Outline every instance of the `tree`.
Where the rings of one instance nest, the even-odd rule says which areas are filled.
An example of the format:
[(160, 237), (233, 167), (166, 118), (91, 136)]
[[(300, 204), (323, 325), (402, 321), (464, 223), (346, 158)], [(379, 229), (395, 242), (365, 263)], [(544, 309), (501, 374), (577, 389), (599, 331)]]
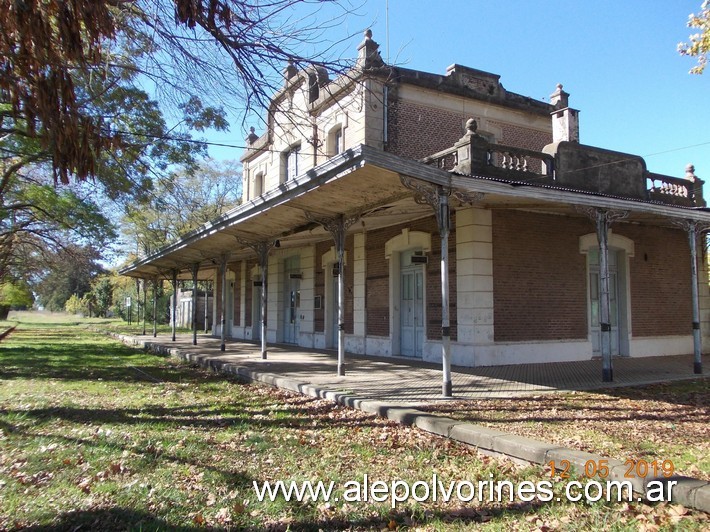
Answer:
[[(79, 113), (88, 120), (98, 120), (120, 140), (105, 148), (93, 164), (94, 180), (80, 182), (72, 181), (58, 187), (52, 148), (43, 146), (42, 140), (34, 137), (28, 120), (15, 117), (7, 104), (0, 108), (0, 247), (0, 280), (8, 275), (29, 278), (25, 265), (46, 266), (45, 257), (58, 252), (69, 241), (105, 250), (117, 235), (116, 224), (108, 218), (118, 219), (125, 203), (131, 201), (145, 201), (151, 192), (154, 180), (162, 178), (177, 166), (188, 173), (196, 169), (196, 161), (206, 153), (203, 145), (192, 142), (188, 132), (179, 132), (168, 127), (158, 104), (144, 91), (135, 86), (136, 75), (121, 68), (106, 67), (101, 76), (94, 76), (78, 70), (72, 73), (75, 92), (80, 98)], [(194, 128), (210, 127), (222, 128), (226, 126), (221, 110), (203, 106), (200, 101), (191, 101), (182, 108), (182, 122)]]
[(691, 73), (698, 74), (702, 74), (707, 64), (707, 56), (710, 51), (710, 0), (704, 0), (700, 8), (702, 10), (697, 14), (691, 14), (687, 23), (688, 27), (696, 28), (700, 31), (694, 34), (689, 37), (691, 43), (680, 43), (677, 48), (681, 54), (697, 58), (697, 65), (691, 69)]
[(145, 256), (179, 237), (180, 235), (220, 216), (241, 203), (242, 185), (240, 164), (236, 161), (224, 161), (219, 163), (211, 160), (205, 160), (200, 163), (195, 171), (178, 170), (172, 173), (165, 179), (156, 182), (154, 191), (148, 202), (128, 205), (122, 226), (125, 235), (135, 249), (135, 253), (140, 256)]
[(96, 316), (102, 317), (106, 317), (109, 310), (113, 302), (113, 287), (110, 278), (106, 274), (97, 279), (93, 285), (91, 293), (95, 302), (95, 310)]
[(17, 281), (7, 281), (0, 284), (0, 320), (6, 320), (10, 310), (25, 310), (32, 307), (34, 300), (32, 292), (29, 286), (26, 282), (21, 280)]
[(42, 306), (48, 310), (57, 311), (64, 310), (66, 302), (74, 295), (80, 298), (92, 290), (92, 280), (105, 272), (103, 266), (99, 263), (100, 253), (91, 247), (85, 248), (74, 245), (69, 245), (48, 257), (48, 268), (43, 277), (36, 282), (35, 290)]
[(336, 0), (274, 0), (265, 3), (254, 0), (55, 0), (24, 2), (0, 0), (0, 9), (3, 14), (3, 30), (0, 34), (0, 92), (3, 116), (2, 131), (20, 135), (35, 142), (50, 155), (55, 181), (67, 184), (72, 176), (81, 181), (96, 175), (103, 153), (124, 144), (123, 131), (108, 126), (101, 115), (85, 114), (82, 94), (77, 85), (77, 71), (93, 79), (102, 79), (106, 70), (117, 70), (127, 77), (139, 73), (149, 79), (162, 91), (176, 96), (176, 101), (184, 106), (197, 102), (191, 86), (217, 97), (224, 94), (243, 99), (247, 107), (255, 101), (264, 103), (276, 85), (274, 74), (287, 62), (312, 63), (308, 57), (324, 57), (323, 49), (309, 53), (319, 43), (325, 25), (316, 26), (301, 15), (294, 22), (294, 4), (314, 5), (313, 14), (325, 4), (339, 5)]

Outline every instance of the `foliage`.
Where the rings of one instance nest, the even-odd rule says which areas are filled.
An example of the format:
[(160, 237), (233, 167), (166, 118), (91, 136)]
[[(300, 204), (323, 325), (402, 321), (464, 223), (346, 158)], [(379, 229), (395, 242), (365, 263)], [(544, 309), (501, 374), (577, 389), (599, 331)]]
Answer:
[(57, 311), (64, 310), (66, 302), (75, 294), (79, 299), (92, 290), (91, 281), (105, 271), (103, 267), (99, 262), (100, 254), (96, 249), (89, 247), (82, 247), (71, 244), (55, 253), (49, 254), (46, 258), (48, 268), (46, 272), (36, 283), (36, 290), (41, 304), (46, 310)]
[(98, 278), (93, 285), (90, 295), (95, 303), (95, 315), (101, 317), (106, 317), (113, 302), (113, 288), (110, 277), (106, 275), (103, 275)]
[(32, 307), (34, 299), (31, 289), (25, 281), (21, 280), (6, 280), (0, 284), (0, 319), (5, 320), (10, 310), (25, 310)]
[(87, 311), (86, 307), (84, 306), (84, 302), (83, 298), (79, 298), (76, 294), (72, 294), (72, 296), (67, 300), (65, 304), (64, 309), (67, 313), (74, 314), (81, 314)]
[(122, 227), (125, 235), (139, 256), (145, 256), (176, 239), (182, 234), (218, 217), (239, 204), (241, 200), (241, 172), (239, 163), (235, 161), (218, 162), (208, 159), (201, 162), (194, 172), (179, 170), (171, 173), (167, 178), (156, 182), (152, 197), (146, 202), (127, 205)]
[(710, 51), (710, 0), (704, 0), (700, 8), (702, 10), (697, 14), (690, 14), (687, 25), (691, 28), (697, 28), (699, 31), (689, 37), (691, 43), (680, 43), (677, 48), (681, 54), (697, 58), (697, 65), (691, 69), (691, 73), (698, 74), (702, 74), (707, 64), (707, 55)]
[[(325, 26), (316, 27), (307, 16), (292, 20), (294, 3), (308, 7), (312, 0), (272, 0), (267, 3), (239, 0), (92, 0), (18, 2), (14, 0), (0, 0), (0, 11), (4, 16), (3, 31), (0, 35), (0, 89), (7, 118), (22, 126), (19, 132), (25, 138), (35, 140), (51, 159), (55, 182), (68, 183), (72, 175), (80, 181), (97, 174), (105, 153), (130, 144), (123, 136), (124, 130), (113, 128), (104, 116), (85, 112), (85, 100), (75, 75), (80, 72), (100, 83), (107, 70), (117, 71), (122, 78), (140, 73), (162, 91), (176, 96), (176, 104), (185, 108), (201, 107), (200, 98), (192, 90), (244, 99), (248, 105), (254, 99), (263, 104), (275, 86), (274, 77), (287, 61), (309, 62), (306, 50), (318, 44)], [(312, 16), (325, 4), (339, 5), (335, 0), (316, 0)], [(197, 128), (200, 120), (190, 123)]]

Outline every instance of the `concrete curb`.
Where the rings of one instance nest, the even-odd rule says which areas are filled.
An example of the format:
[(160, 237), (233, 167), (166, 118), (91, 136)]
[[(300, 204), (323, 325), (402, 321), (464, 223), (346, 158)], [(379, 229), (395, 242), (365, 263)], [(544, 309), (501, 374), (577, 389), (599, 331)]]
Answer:
[(236, 375), (246, 380), (259, 382), (283, 389), (322, 399), (377, 415), (408, 426), (413, 426), (430, 433), (471, 445), (483, 452), (501, 455), (539, 465), (546, 465), (554, 460), (556, 469), (561, 469), (561, 463), (566, 460), (576, 472), (584, 472), (586, 463), (598, 464), (604, 459), (609, 468), (609, 475), (603, 481), (630, 481), (636, 494), (645, 499), (649, 492), (649, 483), (656, 482), (656, 490), (660, 485), (667, 486), (669, 482), (676, 482), (672, 490), (672, 502), (710, 514), (710, 482), (683, 476), (663, 477), (624, 477), (628, 467), (621, 461), (520, 436), (403, 406), (390, 404), (344, 392), (334, 391), (271, 373), (253, 371), (245, 367), (214, 359), (184, 349), (172, 348), (155, 342), (140, 340), (134, 337), (115, 333), (107, 333), (128, 345), (141, 348), (158, 355), (170, 356), (220, 372)]

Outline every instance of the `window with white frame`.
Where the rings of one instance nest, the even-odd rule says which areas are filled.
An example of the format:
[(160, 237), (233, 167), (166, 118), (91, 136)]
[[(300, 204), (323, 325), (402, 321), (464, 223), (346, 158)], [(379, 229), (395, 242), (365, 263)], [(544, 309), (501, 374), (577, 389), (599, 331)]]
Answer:
[(293, 146), (282, 155), (282, 163), (283, 167), (282, 178), (282, 183), (293, 179), (299, 174), (301, 162), (300, 152), (301, 148), (300, 144)]
[(255, 177), (254, 182), (253, 193), (253, 197), (255, 198), (262, 195), (264, 192), (264, 172), (258, 172)]
[(343, 134), (342, 127), (339, 125), (330, 130), (327, 140), (327, 155), (330, 157), (337, 155), (343, 151)]

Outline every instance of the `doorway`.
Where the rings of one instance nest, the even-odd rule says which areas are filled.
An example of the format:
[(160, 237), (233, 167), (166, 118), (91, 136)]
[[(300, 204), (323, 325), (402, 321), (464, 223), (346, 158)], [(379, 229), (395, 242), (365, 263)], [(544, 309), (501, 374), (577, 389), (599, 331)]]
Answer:
[(300, 257), (297, 256), (284, 259), (284, 295), (283, 300), (284, 304), (283, 327), (283, 342), (290, 344), (297, 344), (298, 342), (300, 327), (300, 283), (301, 279), (300, 266)]
[(401, 253), (400, 263), (401, 267), (400, 280), (400, 355), (421, 358), (424, 341), (425, 322), (424, 307), (424, 270), (422, 264), (413, 264), (411, 259), (415, 252), (409, 251)]

